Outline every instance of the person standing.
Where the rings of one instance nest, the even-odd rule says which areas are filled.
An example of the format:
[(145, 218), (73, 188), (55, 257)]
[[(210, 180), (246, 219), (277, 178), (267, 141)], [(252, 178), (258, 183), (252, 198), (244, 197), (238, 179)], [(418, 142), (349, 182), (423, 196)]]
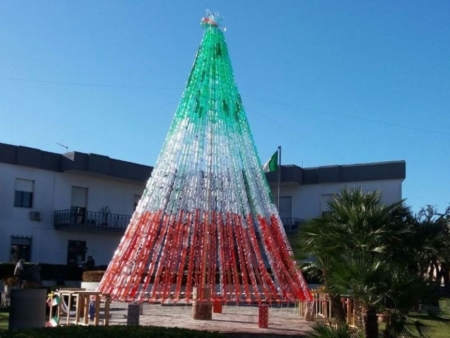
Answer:
[(93, 270), (95, 267), (95, 262), (92, 256), (88, 256), (86, 263), (86, 270)]

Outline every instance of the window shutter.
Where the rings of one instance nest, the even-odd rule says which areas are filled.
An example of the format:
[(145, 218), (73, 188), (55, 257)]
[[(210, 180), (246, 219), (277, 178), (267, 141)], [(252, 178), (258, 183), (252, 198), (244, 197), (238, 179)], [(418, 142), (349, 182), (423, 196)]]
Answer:
[(16, 191), (29, 192), (33, 193), (33, 181), (29, 180), (21, 179), (16, 179), (15, 184), (15, 189)]

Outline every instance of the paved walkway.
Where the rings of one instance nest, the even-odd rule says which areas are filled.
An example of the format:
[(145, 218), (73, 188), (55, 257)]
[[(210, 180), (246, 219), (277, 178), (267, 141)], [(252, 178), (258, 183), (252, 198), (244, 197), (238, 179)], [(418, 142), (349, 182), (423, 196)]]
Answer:
[[(194, 320), (192, 317), (192, 306), (178, 305), (172, 306), (168, 305), (162, 306), (159, 304), (144, 304), (143, 313), (140, 317), (140, 325), (148, 325), (166, 327), (176, 327), (200, 330), (215, 331), (231, 333), (240, 333), (257, 334), (271, 336), (283, 335), (284, 336), (303, 336), (309, 329), (309, 323), (299, 316), (299, 310), (293, 307), (283, 307), (285, 308), (273, 307), (269, 308), (269, 329), (262, 329), (258, 327), (258, 307), (254, 306), (223, 306), (223, 310), (221, 314), (213, 313), (212, 321)], [(111, 314), (110, 325), (126, 325), (127, 304), (113, 302), (111, 305)]]

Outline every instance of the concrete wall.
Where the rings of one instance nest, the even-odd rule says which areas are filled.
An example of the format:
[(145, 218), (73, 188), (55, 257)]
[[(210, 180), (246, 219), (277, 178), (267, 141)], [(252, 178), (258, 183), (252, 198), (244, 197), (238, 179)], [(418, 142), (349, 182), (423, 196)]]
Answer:
[[(112, 214), (132, 215), (134, 206), (134, 195), (142, 195), (145, 183), (114, 179), (110, 177), (91, 177), (86, 175), (57, 172), (22, 166), (0, 163), (0, 261), (9, 261), (9, 252), (11, 240), (11, 236), (33, 236), (31, 260), (37, 262), (65, 264), (67, 259), (68, 240), (75, 240), (86, 241), (88, 249), (87, 255), (92, 255), (98, 265), (108, 263), (121, 238), (121, 234), (99, 233), (93, 233), (78, 231), (71, 231), (55, 230), (53, 223), (53, 215), (55, 210), (71, 209), (71, 194), (72, 186), (76, 186), (88, 188), (88, 200), (87, 210), (100, 212), (102, 207), (108, 206)], [(33, 208), (14, 207), (15, 179), (20, 178), (34, 181)], [(39, 211), (42, 217), (41, 221), (31, 220), (29, 216), (30, 211)]]
[[(328, 195), (337, 194), (343, 188), (361, 187), (365, 191), (381, 190), (382, 194), (382, 202), (388, 204), (400, 201), (402, 198), (402, 179), (394, 180), (366, 181), (357, 182), (339, 183), (312, 184), (308, 185), (288, 184), (281, 185), (281, 196), (292, 196), (292, 213), (291, 217), (307, 220), (321, 215), (323, 208), (322, 195)], [(277, 197), (277, 188), (272, 184), (271, 187), (275, 201)]]

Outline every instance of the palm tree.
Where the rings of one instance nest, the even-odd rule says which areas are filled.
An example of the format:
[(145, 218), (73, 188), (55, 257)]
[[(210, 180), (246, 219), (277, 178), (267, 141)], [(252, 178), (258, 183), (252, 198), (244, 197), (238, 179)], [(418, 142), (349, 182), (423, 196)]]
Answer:
[[(328, 203), (330, 213), (312, 220), (302, 227), (299, 233), (299, 245), (302, 255), (306, 254), (314, 257), (315, 267), (321, 269), (323, 281), (327, 290), (332, 294), (337, 306), (341, 294), (350, 291), (358, 302), (362, 304), (365, 311), (364, 329), (367, 338), (378, 337), (377, 311), (385, 307), (386, 299), (389, 288), (390, 271), (395, 267), (405, 266), (404, 258), (412, 256), (407, 248), (407, 241), (413, 234), (413, 228), (405, 220), (410, 213), (402, 201), (389, 205), (381, 204), (381, 194), (377, 191), (365, 193), (360, 189), (344, 189)], [(339, 322), (343, 323), (343, 318), (338, 318)]]
[(333, 311), (339, 324), (343, 324), (346, 322), (345, 311), (341, 302), (341, 296), (334, 288), (327, 277), (334, 265), (335, 253), (341, 249), (341, 243), (337, 240), (341, 235), (335, 233), (340, 229), (334, 225), (330, 216), (326, 215), (325, 216), (311, 220), (301, 227), (297, 239), (297, 244), (294, 248), (297, 259), (302, 260), (302, 270), (308, 275), (321, 281), (324, 285), (330, 297)]
[(362, 336), (353, 330), (346, 324), (341, 325), (337, 326), (328, 325), (327, 323), (318, 322), (314, 322), (311, 326), (311, 332), (306, 336), (309, 338), (359, 338)]

